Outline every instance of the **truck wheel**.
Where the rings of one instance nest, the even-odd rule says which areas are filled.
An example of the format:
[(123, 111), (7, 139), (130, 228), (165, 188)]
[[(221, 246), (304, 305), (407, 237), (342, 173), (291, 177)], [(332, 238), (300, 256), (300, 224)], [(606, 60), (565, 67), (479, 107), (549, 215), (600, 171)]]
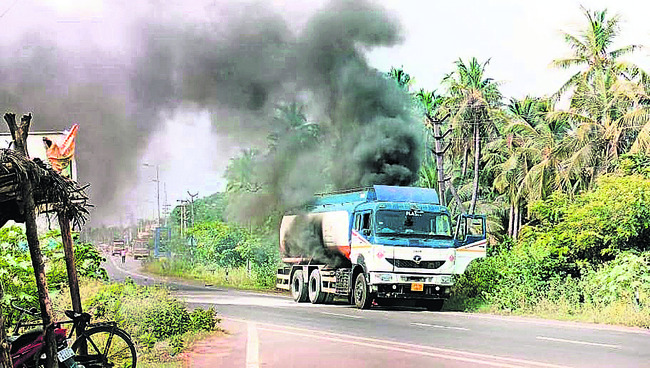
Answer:
[(312, 304), (320, 304), (324, 302), (327, 296), (327, 293), (323, 292), (321, 288), (321, 277), (320, 273), (318, 269), (314, 269), (311, 273), (309, 277), (308, 288), (308, 293), (309, 299)]
[(293, 275), (291, 285), (291, 290), (294, 301), (299, 302), (304, 302), (308, 299), (308, 294), (304, 284), (304, 279), (302, 270), (297, 270)]
[(371, 306), (373, 298), (369, 291), (369, 289), (365, 277), (364, 273), (359, 273), (356, 278), (355, 283), (353, 294), (353, 300), (356, 307), (360, 309), (367, 309)]
[(433, 300), (429, 300), (421, 301), (420, 305), (424, 307), (429, 311), (441, 311), (443, 307), (444, 303), (444, 299), (437, 299)]

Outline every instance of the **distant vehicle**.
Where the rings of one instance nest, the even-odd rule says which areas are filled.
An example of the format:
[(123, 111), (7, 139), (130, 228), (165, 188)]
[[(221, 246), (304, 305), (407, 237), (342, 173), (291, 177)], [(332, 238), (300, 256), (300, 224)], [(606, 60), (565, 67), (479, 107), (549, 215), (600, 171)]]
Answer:
[(121, 255), (121, 252), (126, 249), (125, 241), (120, 239), (113, 240), (113, 241), (111, 253), (113, 256), (117, 255)]
[(149, 257), (150, 253), (150, 251), (148, 247), (148, 240), (146, 239), (136, 239), (134, 243), (133, 250), (133, 255), (134, 259), (145, 258)]
[(376, 185), (368, 188), (318, 195), (306, 214), (285, 214), (280, 225), (280, 251), (285, 266), (278, 270), (276, 287), (290, 291), (296, 302), (326, 303), (336, 296), (344, 297), (361, 309), (369, 308), (373, 303), (390, 305), (405, 301), (433, 310), (441, 310), (445, 299), (450, 297), (455, 275), (462, 274), (472, 260), (486, 256), (486, 219), (484, 215), (459, 215), (456, 232), (452, 233), (451, 219), (448, 208), (441, 205), (436, 191), (432, 189)]

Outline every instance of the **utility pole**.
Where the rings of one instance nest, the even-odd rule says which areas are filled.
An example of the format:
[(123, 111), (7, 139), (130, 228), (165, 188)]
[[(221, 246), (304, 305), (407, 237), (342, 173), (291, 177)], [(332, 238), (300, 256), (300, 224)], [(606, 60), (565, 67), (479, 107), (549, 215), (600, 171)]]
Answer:
[(166, 183), (163, 183), (164, 187), (164, 199), (163, 206), (164, 226), (168, 228), (168, 220), (170, 212), (170, 205), (168, 202), (167, 196)]
[(194, 207), (193, 209), (194, 202), (194, 198), (199, 195), (198, 191), (196, 194), (191, 194), (188, 190), (187, 192), (188, 194), (191, 198), (191, 223), (192, 229), (194, 226)]
[(450, 116), (447, 115), (441, 119), (436, 119), (428, 115), (427, 113), (426, 118), (431, 125), (432, 125), (434, 138), (434, 149), (433, 153), (436, 158), (438, 188), (441, 206), (446, 206), (445, 189), (444, 160), (444, 154), (449, 146), (443, 149), (442, 146), (442, 141), (444, 138), (451, 130), (449, 130), (443, 134), (441, 134), (441, 124)]
[(156, 165), (156, 174), (157, 194), (157, 211), (158, 223), (158, 227), (162, 226), (161, 225), (160, 208), (160, 190), (159, 169), (159, 165)]
[(160, 191), (159, 168), (159, 164), (153, 165), (146, 163), (144, 163), (143, 166), (148, 167), (154, 167), (155, 165), (156, 171), (156, 177), (155, 181), (157, 185), (157, 215), (158, 227), (162, 226), (161, 225), (160, 208)]
[(461, 213), (467, 213), (459, 197), (451, 180), (451, 177), (445, 177), (444, 170), (444, 154), (451, 145), (447, 145), (443, 150), (442, 145), (442, 141), (451, 131), (451, 129), (447, 130), (444, 134), (441, 134), (442, 124), (449, 116), (449, 113), (441, 119), (435, 119), (427, 114), (426, 117), (428, 123), (430, 123), (433, 129), (434, 141), (434, 148), (433, 153), (436, 158), (436, 163), (438, 187), (441, 205), (446, 206), (445, 189), (446, 191), (446, 181), (453, 197), (456, 202)]
[(178, 200), (176, 201), (180, 203), (179, 208), (180, 206), (180, 226), (181, 238), (185, 237), (184, 236), (184, 231), (186, 227), (187, 216), (186, 215), (186, 205), (189, 201), (180, 199), (182, 200)]

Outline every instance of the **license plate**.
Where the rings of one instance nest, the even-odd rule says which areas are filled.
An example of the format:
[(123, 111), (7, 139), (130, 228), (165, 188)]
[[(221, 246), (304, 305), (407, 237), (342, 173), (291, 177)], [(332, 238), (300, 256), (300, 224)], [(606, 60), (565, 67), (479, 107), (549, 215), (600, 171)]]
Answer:
[(411, 286), (411, 291), (423, 291), (424, 285), (423, 283), (412, 283)]
[(59, 362), (63, 362), (68, 359), (74, 356), (75, 355), (73, 350), (69, 347), (65, 348), (65, 349), (58, 351), (58, 358)]

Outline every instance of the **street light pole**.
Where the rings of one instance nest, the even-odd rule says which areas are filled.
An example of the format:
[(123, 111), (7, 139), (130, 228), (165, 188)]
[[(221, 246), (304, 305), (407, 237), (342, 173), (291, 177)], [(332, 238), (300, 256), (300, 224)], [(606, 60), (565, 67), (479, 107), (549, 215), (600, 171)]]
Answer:
[(161, 225), (160, 210), (160, 191), (159, 168), (159, 164), (153, 165), (146, 163), (144, 163), (143, 166), (148, 167), (154, 167), (155, 165), (156, 171), (156, 178), (155, 182), (157, 183), (157, 219), (158, 227), (162, 226)]
[(160, 190), (159, 169), (159, 165), (156, 165), (156, 173), (157, 193), (157, 211), (158, 223), (158, 227), (161, 227), (160, 207)]

